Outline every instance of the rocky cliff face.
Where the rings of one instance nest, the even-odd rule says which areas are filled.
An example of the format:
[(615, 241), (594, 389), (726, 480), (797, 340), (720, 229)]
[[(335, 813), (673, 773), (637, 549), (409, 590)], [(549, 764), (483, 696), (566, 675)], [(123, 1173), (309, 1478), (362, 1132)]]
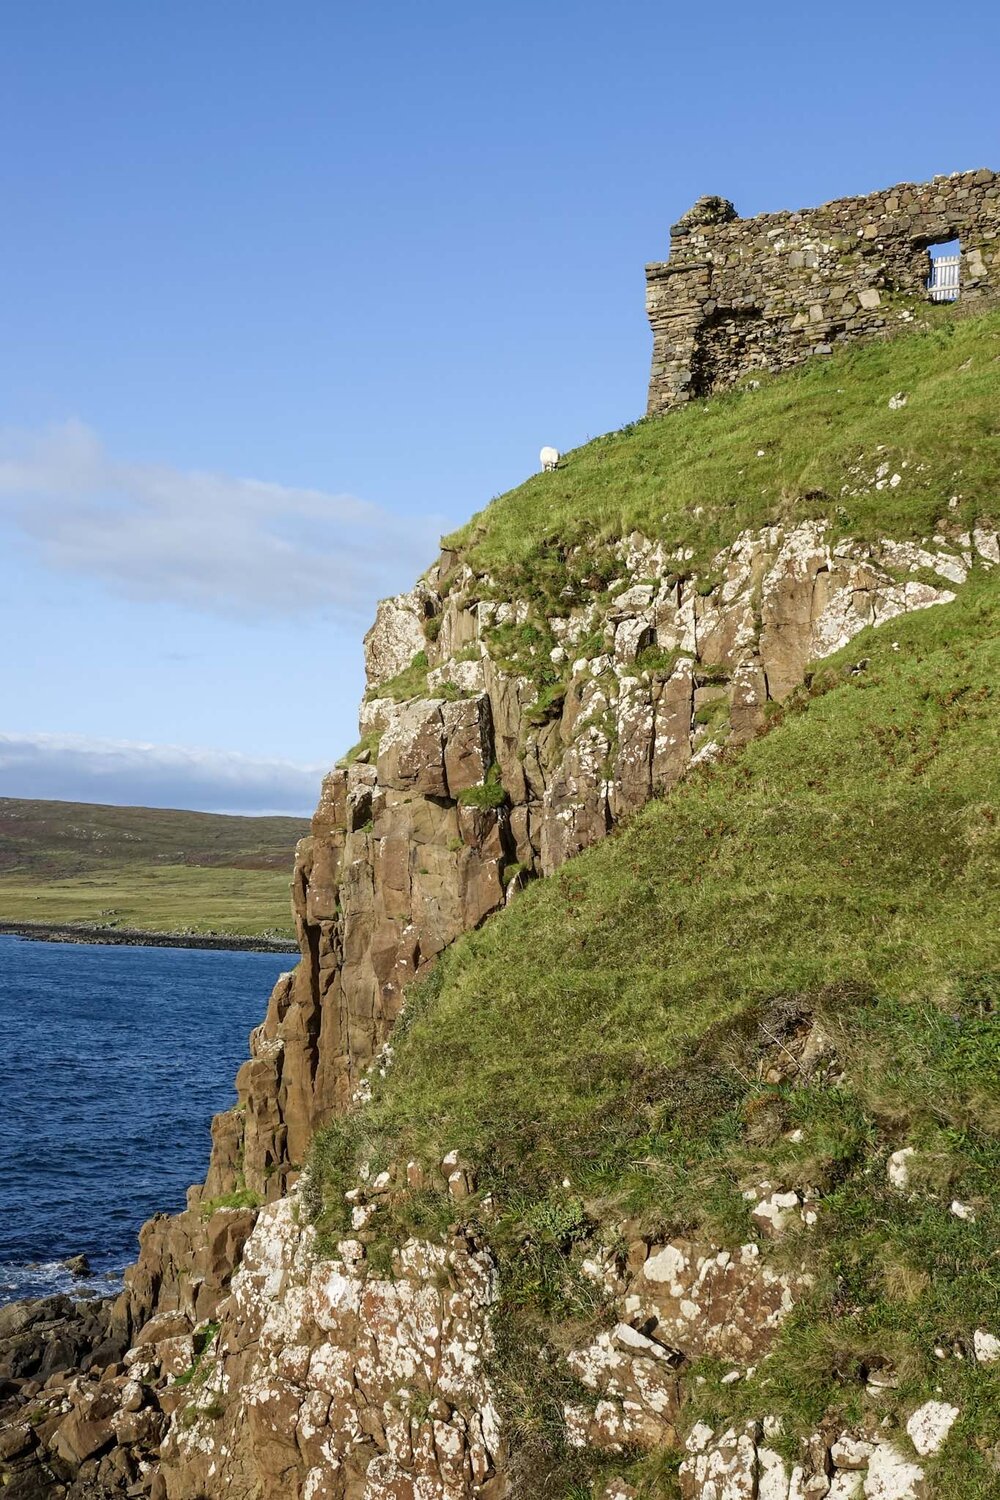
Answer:
[[(952, 598), (975, 557), (991, 559), (994, 535), (934, 538), (926, 544), (829, 542), (825, 522), (740, 536), (700, 577), (689, 572), (688, 559), (636, 535), (615, 548), (613, 583), (596, 599), (583, 587), (559, 615), (538, 616), (529, 600), (495, 601), (490, 583), (447, 552), (410, 593), (384, 602), (366, 639), (367, 691), (360, 714), (361, 747), (326, 777), (310, 836), (299, 845), (292, 888), (302, 963), (279, 981), (237, 1079), (238, 1107), (214, 1121), (210, 1172), (195, 1207), (242, 1189), (272, 1203), (294, 1184), (317, 1126), (347, 1106), (398, 1017), (405, 987), (456, 937), (479, 924), (530, 879), (550, 873), (680, 778), (690, 764), (749, 738), (765, 726), (769, 708), (800, 684), (809, 663), (841, 648), (861, 629)], [(162, 1293), (132, 1277), (138, 1313), (148, 1313)], [(155, 1223), (147, 1244), (163, 1241)]]
[[(317, 1126), (348, 1105), (399, 1014), (406, 985), (461, 933), (479, 925), (531, 879), (548, 874), (677, 781), (691, 764), (745, 741), (765, 727), (769, 710), (802, 683), (808, 664), (837, 651), (864, 627), (952, 599), (975, 557), (990, 561), (997, 547), (993, 535), (934, 537), (927, 544), (828, 542), (825, 522), (743, 535), (698, 577), (685, 558), (635, 535), (615, 548), (612, 584), (596, 598), (582, 587), (560, 615), (539, 616), (530, 600), (496, 602), (489, 578), (477, 576), (455, 555), (445, 554), (411, 593), (383, 603), (366, 641), (368, 689), (360, 712), (361, 744), (325, 779), (311, 835), (299, 845), (292, 888), (302, 962), (279, 980), (237, 1080), (238, 1104), (214, 1121), (212, 1159), (205, 1186), (193, 1193), (190, 1217), (146, 1226), (140, 1265), (130, 1278), (130, 1316), (133, 1327), (166, 1301), (201, 1317), (213, 1314), (226, 1264), (235, 1260), (250, 1217), (227, 1216), (221, 1242), (206, 1243), (200, 1222), (205, 1205), (239, 1191), (273, 1203), (295, 1183)], [(181, 1293), (173, 1267), (192, 1265), (197, 1265)]]
[[(532, 599), (498, 601), (492, 580), (446, 552), (411, 593), (383, 603), (366, 641), (368, 688), (361, 712), (361, 745), (326, 778), (310, 836), (299, 846), (292, 890), (302, 961), (279, 981), (237, 1080), (238, 1105), (214, 1121), (210, 1172), (182, 1215), (147, 1223), (112, 1329), (130, 1348), (124, 1359), (47, 1389), (38, 1378), (22, 1389), (48, 1413), (43, 1422), (15, 1419), (11, 1495), (151, 1493), (174, 1500), (219, 1495), (299, 1500), (446, 1500), (507, 1495), (517, 1458), (506, 1451), (488, 1376), (494, 1271), (488, 1247), (468, 1240), (459, 1221), (473, 1166), (441, 1162), (458, 1220), (448, 1244), (399, 1244), (391, 1277), (366, 1265), (363, 1232), (370, 1211), (407, 1163), (352, 1190), (357, 1238), (340, 1241), (333, 1258), (320, 1258), (297, 1185), (314, 1131), (364, 1089), (367, 1070), (391, 1062), (386, 1048), (407, 987), (447, 945), (678, 781), (691, 766), (755, 736), (817, 661), (841, 648), (864, 627), (952, 600), (973, 564), (1000, 563), (995, 534), (940, 534), (921, 544), (839, 540), (822, 520), (743, 535), (696, 574), (688, 557), (634, 534), (612, 549), (608, 576), (566, 586), (557, 613)], [(806, 1284), (804, 1268), (776, 1269), (755, 1243), (737, 1251), (676, 1241), (633, 1244), (626, 1257), (593, 1263), (621, 1323), (570, 1360), (593, 1401), (564, 1411), (571, 1442), (609, 1449), (687, 1443), (681, 1478), (689, 1500), (817, 1494), (917, 1497), (922, 1475), (895, 1474), (874, 1433), (825, 1434), (798, 1478), (771, 1448), (764, 1424), (746, 1432), (677, 1431), (679, 1364), (700, 1353), (751, 1366)], [(769, 1235), (787, 1214), (808, 1214), (808, 1197), (764, 1187), (759, 1208)]]

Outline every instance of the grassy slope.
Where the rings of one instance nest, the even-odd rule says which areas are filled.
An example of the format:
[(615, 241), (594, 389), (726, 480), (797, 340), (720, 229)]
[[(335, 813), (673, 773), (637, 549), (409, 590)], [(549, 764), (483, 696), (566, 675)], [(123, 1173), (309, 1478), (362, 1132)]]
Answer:
[(232, 935), (291, 934), (288, 887), (295, 842), (309, 830), (307, 820), (282, 817), (244, 818), (195, 812), (0, 798), (0, 920), (129, 927), (161, 932), (186, 931)]
[[(478, 567), (491, 570), (501, 596), (558, 593), (568, 580), (560, 548), (627, 536), (632, 529), (692, 550), (695, 568), (745, 528), (810, 516), (829, 517), (841, 532), (856, 536), (926, 536), (946, 516), (970, 525), (983, 513), (995, 515), (1000, 455), (1000, 313), (963, 321), (947, 308), (930, 310), (933, 326), (920, 333), (858, 347), (784, 375), (613, 432), (566, 455), (555, 473), (539, 474), (495, 501), (448, 540)], [(874, 489), (876, 471), (882, 463), (902, 478), (897, 488)], [(889, 411), (888, 400), (901, 389), (909, 398), (901, 410)], [(958, 494), (959, 510), (950, 512), (947, 501)]]
[[(997, 798), (1000, 581), (978, 570), (956, 602), (869, 632), (823, 669), (763, 740), (699, 773), (448, 952), (411, 1002), (396, 1036), (396, 1061), (367, 1110), (327, 1128), (313, 1152), (320, 1223), (332, 1235), (344, 1224), (341, 1195), (360, 1159), (434, 1162), (453, 1147), (479, 1165), (479, 1201), (493, 1195), (482, 1227), (501, 1259), (503, 1298), (497, 1371), (518, 1447), (536, 1455), (535, 1494), (589, 1494), (585, 1460), (560, 1448), (556, 1399), (572, 1385), (558, 1364), (534, 1358), (540, 1344), (578, 1338), (605, 1315), (575, 1269), (591, 1227), (628, 1219), (650, 1233), (692, 1232), (731, 1245), (753, 1235), (740, 1188), (763, 1178), (824, 1191), (820, 1224), (778, 1253), (808, 1260), (818, 1285), (754, 1380), (726, 1388), (708, 1363), (689, 1418), (781, 1412), (791, 1436), (864, 1412), (864, 1369), (886, 1359), (899, 1371), (898, 1412), (940, 1389), (963, 1413), (939, 1461), (935, 1494), (985, 1500), (997, 1482), (982, 1453), (993, 1440), (1000, 1374), (932, 1353), (984, 1325), (1000, 1328), (997, 1175), (1000, 1170), (1000, 960), (995, 919), (1000, 833)], [(790, 465), (838, 493), (837, 470), (902, 415), (910, 452), (937, 453), (934, 488), (872, 492), (854, 508), (849, 529), (923, 535), (956, 491), (967, 508), (984, 511), (996, 489), (996, 414), (982, 394), (997, 387), (1000, 322), (994, 317), (850, 355), (846, 359), (592, 445), (571, 458), (543, 524), (554, 531), (650, 524), (664, 478), (643, 480), (644, 465), (672, 463), (664, 433), (713, 430), (712, 448), (765, 446), (748, 413), (771, 414)], [(847, 1070), (845, 1086), (793, 1088), (762, 1083), (761, 1040), (802, 1009), (822, 1019)], [(476, 545), (479, 561), (537, 578), (540, 478), (492, 507)], [(402, 1195), (381, 1217), (384, 1237), (370, 1251), (377, 1265), (401, 1232), (441, 1230), (455, 1214), (446, 1197), (427, 1191)], [(700, 475), (672, 469), (676, 506), (721, 504), (732, 463), (707, 455)], [(919, 1146), (927, 1194), (909, 1201), (886, 1188), (885, 1157), (907, 1142)], [(727, 530), (720, 510), (677, 538), (710, 548), (769, 511), (763, 498), (736, 503)], [(670, 1493), (662, 1469), (639, 1462), (651, 1494)], [(953, 1196), (976, 1207), (974, 1225), (947, 1212)], [(888, 413), (884, 401), (901, 386), (912, 394), (904, 412)], [(826, 406), (810, 405), (837, 368)], [(868, 670), (852, 676), (844, 665), (868, 656)]]

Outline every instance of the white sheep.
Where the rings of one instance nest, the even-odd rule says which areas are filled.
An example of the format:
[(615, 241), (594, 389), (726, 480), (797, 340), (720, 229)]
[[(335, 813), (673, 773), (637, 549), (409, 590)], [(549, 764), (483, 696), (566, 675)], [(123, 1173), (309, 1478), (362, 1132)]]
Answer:
[(542, 469), (545, 472), (555, 470), (560, 460), (560, 454), (558, 450), (550, 446), (543, 446), (540, 451), (539, 458)]

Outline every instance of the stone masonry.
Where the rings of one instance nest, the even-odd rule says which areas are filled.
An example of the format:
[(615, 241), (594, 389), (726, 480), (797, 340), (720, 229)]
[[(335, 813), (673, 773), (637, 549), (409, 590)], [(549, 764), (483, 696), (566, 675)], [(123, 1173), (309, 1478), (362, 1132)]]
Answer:
[(928, 184), (904, 184), (866, 196), (836, 200), (813, 209), (740, 218), (728, 199), (704, 196), (672, 227), (669, 260), (647, 266), (647, 310), (655, 339), (647, 411), (651, 415), (727, 387), (754, 371), (778, 371), (853, 339), (880, 335), (913, 316), (912, 301), (926, 299), (931, 245), (960, 240), (960, 296), (963, 303), (1000, 292), (1000, 175), (986, 169), (935, 178)]

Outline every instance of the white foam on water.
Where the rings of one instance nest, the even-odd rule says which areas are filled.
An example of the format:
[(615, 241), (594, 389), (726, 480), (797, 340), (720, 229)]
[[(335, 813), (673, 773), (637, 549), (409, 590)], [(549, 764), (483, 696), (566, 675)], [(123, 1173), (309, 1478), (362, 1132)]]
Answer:
[(96, 1267), (85, 1277), (74, 1276), (59, 1260), (27, 1263), (0, 1263), (0, 1305), (14, 1301), (64, 1295), (78, 1301), (115, 1296), (122, 1289), (122, 1274), (126, 1263), (109, 1264)]

